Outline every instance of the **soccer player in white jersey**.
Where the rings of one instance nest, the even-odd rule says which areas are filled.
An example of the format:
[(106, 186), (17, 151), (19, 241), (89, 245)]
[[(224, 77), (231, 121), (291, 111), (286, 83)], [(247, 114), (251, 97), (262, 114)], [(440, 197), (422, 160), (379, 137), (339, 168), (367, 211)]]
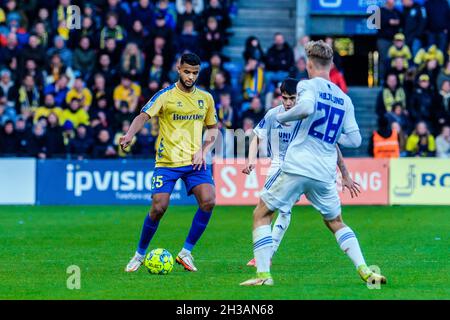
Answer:
[[(296, 92), (297, 88), (298, 80), (291, 78), (287, 78), (282, 83), (280, 87), (282, 100), (282, 104), (269, 110), (254, 130), (255, 135), (250, 143), (248, 161), (242, 172), (248, 175), (252, 172), (256, 165), (258, 150), (258, 145), (263, 141), (267, 147), (267, 154), (271, 160), (271, 165), (268, 171), (265, 186), (266, 188), (271, 182), (273, 177), (279, 170), (283, 161), (291, 139), (295, 125), (279, 123), (276, 119), (277, 114), (288, 111), (295, 105), (297, 96)], [(277, 250), (290, 224), (292, 207), (286, 206), (279, 207), (279, 213), (272, 229), (272, 236), (273, 244), (272, 248), (271, 259)], [(345, 166), (342, 155), (338, 147), (338, 165), (342, 175), (342, 186), (350, 191), (352, 198), (360, 192), (358, 184), (352, 180)], [(256, 267), (255, 257), (247, 263), (247, 265)]]
[(374, 272), (367, 266), (355, 234), (342, 220), (340, 200), (335, 186), (337, 153), (336, 142), (345, 147), (356, 148), (361, 145), (361, 137), (354, 113), (354, 107), (350, 98), (328, 79), (333, 57), (333, 49), (323, 41), (309, 42), (306, 49), (308, 59), (307, 68), (310, 80), (301, 81), (297, 88), (297, 99), (295, 107), (286, 112), (277, 114), (276, 118), (281, 124), (296, 121), (293, 138), (286, 153), (285, 159), (280, 169), (275, 175), (271, 184), (262, 191), (260, 201), (254, 212), (253, 244), (257, 267), (257, 277), (246, 281), (240, 285), (248, 286), (273, 285), (273, 279), (270, 272), (270, 260), (272, 248), (271, 221), (275, 210), (287, 205), (292, 206), (303, 193), (316, 209), (321, 213), (326, 225), (334, 235), (342, 251), (350, 258), (363, 281), (373, 283), (386, 283), (386, 278)]

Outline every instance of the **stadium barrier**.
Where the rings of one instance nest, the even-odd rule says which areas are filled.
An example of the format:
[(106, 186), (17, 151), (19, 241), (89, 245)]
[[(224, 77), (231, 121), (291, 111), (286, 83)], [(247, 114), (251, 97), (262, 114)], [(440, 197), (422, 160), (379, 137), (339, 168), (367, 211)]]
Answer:
[[(216, 163), (214, 166), (214, 178), (216, 185), (216, 200), (218, 205), (255, 205), (258, 203), (259, 191), (263, 188), (268, 172), (270, 162), (264, 159), (258, 161), (256, 168), (250, 175), (245, 175), (241, 173), (244, 166), (241, 164), (223, 164)], [(389, 160), (378, 160), (366, 158), (368, 159), (345, 159), (346, 165), (352, 178), (361, 185), (363, 195), (352, 199), (349, 192), (340, 193), (343, 205), (385, 205), (389, 204), (389, 193), (388, 178)], [(342, 192), (341, 177), (342, 176), (338, 175), (337, 184), (337, 189)], [(299, 203), (301, 205), (309, 204), (303, 196)]]
[(36, 163), (35, 159), (20, 159), (15, 158), (11, 159), (0, 159), (0, 205), (31, 205), (36, 203)]
[[(151, 189), (154, 161), (148, 160), (85, 160), (81, 161), (61, 160), (43, 160), (16, 158), (0, 159), (0, 205), (148, 205), (151, 200)], [(450, 160), (406, 158), (391, 160), (359, 159), (346, 159), (346, 164), (353, 179), (360, 184), (363, 193), (360, 197), (352, 199), (349, 192), (342, 193), (341, 179), (338, 175), (336, 186), (340, 192), (343, 205), (386, 205), (391, 204), (450, 205)], [(222, 162), (218, 161), (213, 165), (217, 205), (255, 205), (266, 178), (270, 162), (266, 159), (260, 159), (255, 170), (248, 176), (241, 173), (244, 161)], [(194, 196), (188, 197), (183, 183), (179, 180), (171, 197), (171, 205), (192, 205), (196, 203)], [(307, 204), (306, 200), (302, 199), (299, 204)]]

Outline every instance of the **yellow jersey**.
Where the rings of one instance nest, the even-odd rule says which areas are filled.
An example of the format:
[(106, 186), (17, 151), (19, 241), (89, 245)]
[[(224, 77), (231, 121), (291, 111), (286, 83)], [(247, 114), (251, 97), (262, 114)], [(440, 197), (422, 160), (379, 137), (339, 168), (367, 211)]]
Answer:
[(189, 93), (184, 92), (178, 88), (177, 83), (170, 86), (157, 92), (146, 104), (141, 111), (146, 113), (151, 117), (158, 117), (160, 130), (156, 145), (156, 167), (180, 167), (192, 165), (193, 156), (202, 146), (202, 138), (204, 125), (209, 126), (217, 124), (217, 119), (214, 101), (210, 93), (195, 87), (193, 91)]

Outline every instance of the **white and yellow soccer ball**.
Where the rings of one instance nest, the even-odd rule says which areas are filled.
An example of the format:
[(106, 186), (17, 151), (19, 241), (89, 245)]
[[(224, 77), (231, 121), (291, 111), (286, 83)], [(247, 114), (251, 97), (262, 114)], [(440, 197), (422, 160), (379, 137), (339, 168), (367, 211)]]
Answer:
[(144, 261), (144, 265), (151, 274), (165, 275), (171, 272), (173, 268), (174, 262), (173, 257), (170, 252), (165, 249), (159, 248), (153, 250), (147, 254)]

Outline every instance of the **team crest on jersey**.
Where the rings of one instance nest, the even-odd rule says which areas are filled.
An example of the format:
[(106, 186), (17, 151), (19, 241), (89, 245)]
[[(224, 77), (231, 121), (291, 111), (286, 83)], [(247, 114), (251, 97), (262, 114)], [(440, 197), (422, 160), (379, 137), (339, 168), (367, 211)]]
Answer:
[(177, 101), (177, 107), (181, 108), (182, 106), (183, 108), (183, 105), (181, 101)]
[(198, 105), (200, 109), (203, 109), (204, 107), (204, 101), (202, 100), (198, 100)]

